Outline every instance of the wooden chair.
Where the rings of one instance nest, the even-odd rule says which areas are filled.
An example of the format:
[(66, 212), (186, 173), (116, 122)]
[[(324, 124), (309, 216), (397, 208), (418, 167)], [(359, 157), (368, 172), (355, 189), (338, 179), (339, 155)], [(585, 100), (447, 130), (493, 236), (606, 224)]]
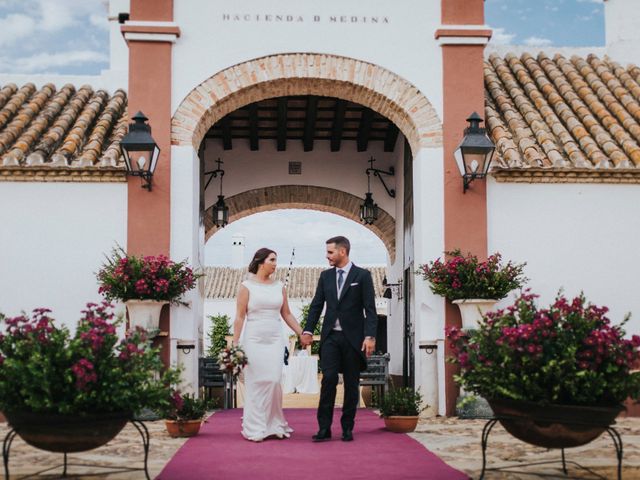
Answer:
[(365, 371), (361, 372), (360, 377), (360, 386), (366, 385), (371, 386), (376, 395), (376, 405), (379, 405), (380, 401), (383, 397), (390, 378), (389, 371), (389, 367), (390, 355), (387, 353), (382, 355), (371, 355), (367, 360), (367, 367)]

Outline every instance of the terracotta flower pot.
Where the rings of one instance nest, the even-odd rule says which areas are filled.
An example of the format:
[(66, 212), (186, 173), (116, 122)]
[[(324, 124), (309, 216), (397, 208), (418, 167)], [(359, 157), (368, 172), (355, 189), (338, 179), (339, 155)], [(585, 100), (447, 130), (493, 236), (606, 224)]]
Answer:
[(202, 421), (201, 418), (197, 420), (187, 420), (183, 421), (169, 420), (165, 420), (166, 429), (170, 436), (174, 438), (183, 437), (189, 437), (197, 435), (200, 429)]
[(587, 444), (602, 434), (606, 428), (614, 423), (617, 416), (625, 407), (618, 405), (607, 407), (596, 407), (565, 405), (549, 405), (543, 406), (530, 402), (499, 399), (488, 400), (496, 417), (504, 428), (514, 437), (531, 444), (547, 448), (568, 448)]
[(384, 421), (386, 429), (393, 432), (398, 433), (406, 433), (414, 431), (417, 425), (419, 417), (417, 416), (390, 416), (388, 417), (384, 417)]

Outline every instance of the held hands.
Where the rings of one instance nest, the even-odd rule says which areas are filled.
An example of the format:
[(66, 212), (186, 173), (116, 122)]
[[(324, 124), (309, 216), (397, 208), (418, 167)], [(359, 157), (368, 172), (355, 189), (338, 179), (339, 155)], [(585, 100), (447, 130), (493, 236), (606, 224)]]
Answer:
[(375, 349), (375, 345), (376, 343), (375, 338), (371, 337), (366, 337), (364, 341), (363, 342), (361, 350), (364, 351), (367, 357), (371, 356), (374, 353)]
[(312, 335), (304, 333), (300, 335), (300, 342), (303, 348), (305, 348), (313, 343), (313, 339)]

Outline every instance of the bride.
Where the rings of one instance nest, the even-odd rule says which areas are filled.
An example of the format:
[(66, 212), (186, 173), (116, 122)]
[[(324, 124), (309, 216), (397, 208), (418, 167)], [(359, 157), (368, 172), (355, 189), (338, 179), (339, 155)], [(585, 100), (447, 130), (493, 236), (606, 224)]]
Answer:
[(238, 294), (233, 340), (234, 345), (241, 344), (247, 356), (248, 363), (244, 370), (245, 396), (242, 425), (242, 434), (246, 439), (259, 442), (270, 436), (275, 436), (279, 438), (289, 437), (292, 430), (285, 420), (282, 408), (282, 388), (281, 384), (284, 359), (284, 345), (282, 328), (280, 318), (300, 337), (302, 330), (289, 308), (286, 292), (282, 282), (270, 279), (277, 267), (277, 255), (273, 250), (262, 248), (255, 253), (248, 269), (252, 276), (241, 284)]

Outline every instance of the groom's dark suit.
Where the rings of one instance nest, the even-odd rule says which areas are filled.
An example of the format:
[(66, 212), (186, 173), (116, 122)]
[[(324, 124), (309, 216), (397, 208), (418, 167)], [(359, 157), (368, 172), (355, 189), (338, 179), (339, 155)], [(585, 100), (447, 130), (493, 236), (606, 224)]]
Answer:
[[(313, 332), (326, 303), (326, 310), (321, 331), (320, 350), (320, 364), (323, 375), (320, 399), (317, 416), (320, 430), (329, 430), (331, 426), (339, 372), (343, 372), (344, 386), (344, 398), (341, 422), (343, 431), (349, 431), (353, 429), (355, 415), (359, 398), (359, 372), (366, 369), (366, 357), (361, 348), (365, 337), (376, 337), (377, 317), (375, 303), (375, 295), (372, 277), (369, 271), (352, 264), (338, 297), (337, 268), (331, 268), (321, 273), (315, 295), (310, 305), (305, 331)], [(342, 331), (334, 330), (337, 319)]]

